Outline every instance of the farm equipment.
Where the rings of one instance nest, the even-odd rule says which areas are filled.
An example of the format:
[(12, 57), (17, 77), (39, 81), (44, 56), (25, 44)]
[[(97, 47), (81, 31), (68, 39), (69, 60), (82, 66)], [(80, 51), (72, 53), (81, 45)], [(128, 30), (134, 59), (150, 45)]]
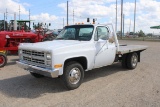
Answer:
[[(52, 40), (49, 38), (52, 38), (50, 34), (45, 34), (43, 29), (38, 28), (35, 33), (31, 32), (30, 29), (30, 21), (23, 21), (21, 20), (22, 21), (18, 21), (16, 22), (21, 22), (25, 23), (21, 28), (19, 26), (19, 30), (14, 31), (13, 32), (13, 27), (10, 27), (12, 30), (8, 31), (0, 31), (0, 67), (4, 67), (7, 63), (7, 53), (9, 52), (10, 54), (14, 54), (18, 52), (18, 47), (20, 43), (30, 43), (41, 42), (45, 40), (45, 41), (48, 40)], [(26, 22), (27, 22), (29, 22), (29, 26), (27, 29), (26, 24)]]

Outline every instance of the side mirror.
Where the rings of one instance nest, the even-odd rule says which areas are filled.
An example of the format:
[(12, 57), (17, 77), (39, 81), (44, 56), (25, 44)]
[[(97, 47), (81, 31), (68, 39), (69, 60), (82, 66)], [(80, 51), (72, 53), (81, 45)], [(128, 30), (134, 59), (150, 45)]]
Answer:
[(111, 43), (115, 42), (115, 39), (113, 34), (110, 34), (109, 37), (108, 41)]
[(104, 40), (108, 40), (109, 38), (109, 36), (107, 35), (104, 35), (100, 36), (100, 39)]
[(103, 41), (100, 37), (97, 42), (100, 43), (100, 42), (104, 42), (104, 39)]

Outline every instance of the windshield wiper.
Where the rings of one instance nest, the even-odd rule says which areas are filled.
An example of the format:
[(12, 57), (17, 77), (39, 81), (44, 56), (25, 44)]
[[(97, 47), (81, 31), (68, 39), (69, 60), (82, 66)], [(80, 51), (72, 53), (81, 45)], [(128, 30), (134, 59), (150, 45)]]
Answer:
[(65, 40), (77, 40), (74, 38), (68, 38)]

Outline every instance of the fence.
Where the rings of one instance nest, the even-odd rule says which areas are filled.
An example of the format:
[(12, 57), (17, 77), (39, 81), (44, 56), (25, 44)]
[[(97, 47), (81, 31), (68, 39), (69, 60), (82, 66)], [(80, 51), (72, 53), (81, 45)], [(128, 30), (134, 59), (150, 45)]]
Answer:
[(155, 35), (153, 36), (146, 36), (142, 37), (134, 36), (127, 36), (120, 38), (122, 37), (118, 36), (118, 39), (129, 40), (134, 40), (147, 41), (159, 41), (160, 43), (160, 35)]

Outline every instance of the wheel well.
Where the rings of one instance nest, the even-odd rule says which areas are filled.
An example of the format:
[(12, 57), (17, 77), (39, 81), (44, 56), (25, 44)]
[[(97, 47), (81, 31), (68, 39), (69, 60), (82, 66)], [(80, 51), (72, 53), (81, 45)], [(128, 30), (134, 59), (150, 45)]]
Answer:
[(76, 58), (71, 58), (66, 60), (64, 64), (64, 65), (68, 63), (68, 62), (75, 61), (81, 64), (84, 70), (88, 69), (87, 68), (87, 59), (84, 57), (74, 57)]
[[(125, 54), (124, 53), (122, 57), (126, 57), (127, 59), (128, 54), (136, 53), (138, 56), (138, 62), (140, 62), (140, 53), (143, 51), (136, 51), (134, 52)], [(121, 60), (122, 60), (122, 58), (118, 59)]]
[(138, 56), (138, 62), (140, 62), (140, 52), (142, 51), (138, 51), (136, 52)]

